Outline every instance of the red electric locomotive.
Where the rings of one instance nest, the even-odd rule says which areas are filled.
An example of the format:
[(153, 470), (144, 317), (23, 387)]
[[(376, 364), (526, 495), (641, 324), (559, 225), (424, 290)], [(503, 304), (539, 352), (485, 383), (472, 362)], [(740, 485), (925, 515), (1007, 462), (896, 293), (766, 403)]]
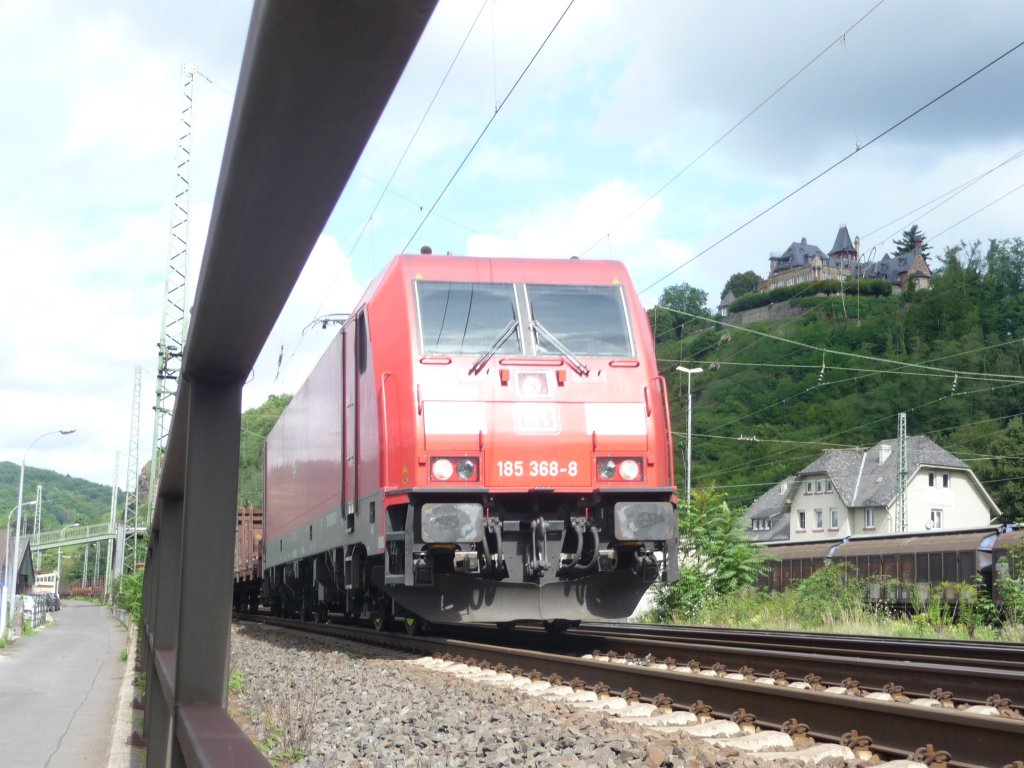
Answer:
[(369, 288), (266, 440), (264, 600), (274, 612), (324, 618), (329, 610), (387, 625), (393, 617), (437, 622), (544, 620), (553, 626), (583, 619), (627, 617), (655, 579), (678, 577), (676, 497), (665, 382), (658, 372), (647, 318), (623, 264), (609, 261), (466, 258), (427, 254), (397, 256)]

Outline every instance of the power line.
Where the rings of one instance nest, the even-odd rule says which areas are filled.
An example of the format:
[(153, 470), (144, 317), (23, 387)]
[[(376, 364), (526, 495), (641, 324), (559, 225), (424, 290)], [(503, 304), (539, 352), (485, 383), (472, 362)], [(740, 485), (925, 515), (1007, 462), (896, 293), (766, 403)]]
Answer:
[[(885, 364), (941, 373), (950, 376), (964, 376), (968, 375), (979, 380), (1024, 382), (1024, 375), (996, 374), (978, 372), (966, 372), (953, 369), (940, 368), (924, 364), (913, 363), (908, 361), (889, 360), (859, 353), (829, 349), (774, 335), (745, 326), (739, 326), (727, 325), (731, 329), (735, 329), (783, 343), (789, 344), (820, 353), (860, 359)], [(691, 317), (701, 316), (678, 309), (663, 307), (668, 310)], [(722, 325), (726, 325), (720, 320), (714, 319), (710, 321)], [(883, 373), (887, 371), (883, 370), (876, 373)]]
[(662, 193), (694, 165), (768, 103), (837, 44), (844, 41), (846, 36), (880, 6), (886, 0), (880, 0), (876, 4), (845, 31), (836, 38), (766, 97), (731, 127), (714, 141), (653, 193), (603, 235), (579, 254), (584, 255), (610, 236), (611, 232), (617, 230)]
[(949, 227), (933, 236), (937, 237), (951, 230), (978, 214), (1009, 196), (1024, 188), (1024, 184), (1021, 184), (1003, 195), (965, 217)]
[(574, 0), (570, 1), (502, 100), (495, 107), (494, 112), (455, 170), (407, 241), (401, 251), (406, 252), (415, 237), (441, 200), (501, 111), (505, 104), (514, 92), (573, 5)]
[(364, 233), (368, 227), (406, 157), (451, 73), (485, 8), (488, 0), (484, 0), (465, 35), (449, 66), (441, 80), (421, 118), (383, 188), (380, 195), (352, 245), (349, 252), (350, 257), (354, 254)]
[[(1024, 155), (1023, 148), (998, 164), (969, 180), (947, 191), (927, 202), (865, 234), (864, 238), (870, 237), (880, 231), (894, 224), (898, 221), (905, 220), (933, 203), (938, 203), (917, 218), (926, 216), (952, 200), (957, 196), (992, 173)], [(902, 226), (899, 231), (895, 231), (875, 244), (869, 251), (883, 246), (886, 241), (901, 234)]]
[(718, 246), (835, 169), (863, 150), (870, 146), (939, 101), (955, 91), (1024, 45), (1023, 40), (960, 81), (878, 134), (861, 146), (850, 152), (793, 190), (734, 229), (694, 255), (639, 292), (641, 294), (661, 283), (669, 277)]

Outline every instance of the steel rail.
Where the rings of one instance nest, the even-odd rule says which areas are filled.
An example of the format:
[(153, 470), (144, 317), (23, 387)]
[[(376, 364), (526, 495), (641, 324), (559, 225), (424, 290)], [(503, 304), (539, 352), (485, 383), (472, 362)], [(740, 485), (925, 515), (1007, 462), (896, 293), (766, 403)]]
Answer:
[[(677, 704), (700, 701), (710, 706), (716, 715), (728, 718), (740, 708), (755, 714), (758, 725), (777, 729), (793, 718), (809, 727), (811, 735), (821, 741), (838, 741), (842, 735), (855, 730), (872, 738), (872, 749), (889, 757), (904, 757), (929, 744), (952, 754), (951, 766), (962, 768), (990, 768), (1020, 760), (1024, 751), (1024, 720), (973, 714), (953, 709), (916, 706), (724, 678), (660, 670), (645, 666), (609, 663), (544, 651), (521, 649), (451, 638), (421, 637), (376, 632), (365, 628), (330, 624), (326, 625), (239, 615), (239, 619), (252, 620), (296, 630), (426, 654), (451, 653), (542, 673), (579, 677), (591, 684), (602, 683), (619, 692), (631, 687), (649, 700), (661, 693), (672, 698)], [(508, 631), (493, 633), (507, 641)]]
[[(709, 640), (688, 640), (668, 639), (663, 633), (642, 631), (646, 625), (630, 625), (628, 630), (594, 633), (582, 627), (554, 638), (538, 629), (517, 628), (512, 636), (519, 647), (584, 654), (595, 650), (661, 658), (672, 657), (682, 665), (693, 659), (708, 667), (718, 663), (735, 672), (747, 666), (763, 676), (781, 669), (792, 682), (809, 674), (818, 675), (825, 684), (838, 685), (852, 676), (863, 688), (881, 690), (890, 683), (902, 686), (905, 694), (912, 697), (929, 697), (932, 691), (939, 688), (952, 692), (958, 703), (981, 704), (997, 693), (1019, 705), (1024, 704), (1024, 663), (1016, 661), (973, 662), (967, 658), (944, 656), (940, 653), (893, 654), (865, 649), (858, 653), (853, 650), (813, 646), (797, 647), (746, 645), (739, 642), (725, 643)], [(448, 636), (471, 640), (485, 629), (466, 626), (438, 628)]]
[(972, 663), (981, 662), (1012, 663), (1024, 667), (1024, 643), (942, 639), (936, 640), (879, 636), (875, 637), (821, 633), (805, 633), (675, 625), (630, 624), (606, 622), (588, 622), (580, 625), (576, 631), (592, 634), (622, 634), (641, 633), (662, 639), (698, 641), (704, 640), (723, 645), (732, 643), (750, 647), (776, 648), (783, 645), (792, 650), (807, 650), (817, 652), (853, 652), (857, 654), (900, 659), (924, 656), (946, 660), (962, 659)]

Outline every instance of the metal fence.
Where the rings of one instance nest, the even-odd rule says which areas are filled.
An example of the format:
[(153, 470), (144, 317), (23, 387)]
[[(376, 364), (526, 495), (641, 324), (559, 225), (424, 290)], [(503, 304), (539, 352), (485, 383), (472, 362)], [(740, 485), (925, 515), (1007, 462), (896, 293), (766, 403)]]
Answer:
[(142, 664), (147, 679), (144, 728), (147, 766), (267, 766), (266, 759), (226, 713), (241, 397), (241, 389), (370, 136), (434, 8), (436, 0), (390, 0), (339, 2), (304, 0), (257, 0), (254, 6), (191, 321), (163, 471), (156, 498), (143, 587)]

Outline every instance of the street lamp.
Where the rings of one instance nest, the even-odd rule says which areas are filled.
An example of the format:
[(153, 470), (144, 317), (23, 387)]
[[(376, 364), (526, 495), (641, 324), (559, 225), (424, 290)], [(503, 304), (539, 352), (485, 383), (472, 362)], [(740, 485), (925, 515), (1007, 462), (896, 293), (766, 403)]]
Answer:
[[(74, 433), (76, 429), (62, 429), (41, 434), (30, 443), (23, 456), (20, 469), (20, 473), (18, 497), (18, 506), (17, 525), (15, 535), (15, 558), (20, 544), (21, 514), (21, 508), (23, 504), (24, 481), (27, 456), (33, 446), (40, 440), (45, 437), (52, 435), (66, 435)], [(15, 590), (11, 589), (8, 595), (9, 600), (8, 605), (9, 614), (13, 618), (14, 614)]]
[(703, 373), (703, 369), (699, 367), (692, 369), (677, 365), (676, 370), (687, 374), (687, 414), (686, 437), (686, 502), (688, 507), (690, 503), (691, 481), (691, 433), (692, 409), (691, 375)]
[[(17, 568), (12, 561), (17, 557), (18, 549), (12, 555), (10, 549), (12, 540), (10, 535), (11, 519), (14, 512), (20, 508), (16, 505), (8, 514), (6, 527), (7, 535), (5, 543), (5, 557), (4, 590), (16, 590)], [(7, 617), (6, 608), (6, 591), (0, 594), (0, 637), (2, 637), (6, 629), (6, 621)], [(34, 500), (23, 504), (27, 506), (36, 505), (38, 501)]]
[[(62, 551), (62, 547), (58, 546), (55, 581), (54, 586), (54, 592), (59, 596), (60, 575)], [(61, 529), (60, 534), (61, 541), (63, 540), (65, 532), (72, 527), (77, 527), (81, 524), (77, 522), (68, 525)]]

